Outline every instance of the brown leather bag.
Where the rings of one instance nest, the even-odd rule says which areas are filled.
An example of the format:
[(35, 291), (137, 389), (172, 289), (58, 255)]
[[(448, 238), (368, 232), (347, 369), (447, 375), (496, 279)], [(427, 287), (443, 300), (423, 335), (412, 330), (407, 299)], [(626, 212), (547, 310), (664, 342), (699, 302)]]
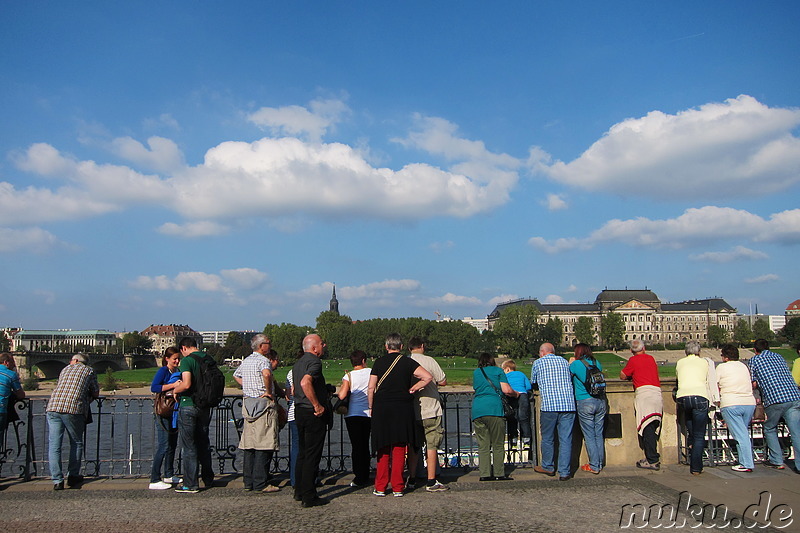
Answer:
[(155, 394), (154, 399), (154, 414), (163, 418), (171, 419), (175, 410), (176, 399), (172, 392), (160, 392)]

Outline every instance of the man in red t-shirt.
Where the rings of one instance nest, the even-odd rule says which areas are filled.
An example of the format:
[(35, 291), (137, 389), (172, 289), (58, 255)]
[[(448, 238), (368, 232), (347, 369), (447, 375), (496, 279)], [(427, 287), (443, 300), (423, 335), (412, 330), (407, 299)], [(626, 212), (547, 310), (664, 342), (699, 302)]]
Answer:
[(645, 459), (637, 461), (636, 466), (640, 468), (655, 470), (660, 470), (660, 457), (657, 449), (660, 432), (663, 410), (663, 403), (657, 365), (653, 357), (645, 352), (644, 342), (635, 338), (631, 343), (631, 350), (632, 356), (620, 373), (620, 379), (633, 381), (635, 392), (635, 411), (637, 419), (637, 430), (639, 437), (639, 444), (645, 455)]

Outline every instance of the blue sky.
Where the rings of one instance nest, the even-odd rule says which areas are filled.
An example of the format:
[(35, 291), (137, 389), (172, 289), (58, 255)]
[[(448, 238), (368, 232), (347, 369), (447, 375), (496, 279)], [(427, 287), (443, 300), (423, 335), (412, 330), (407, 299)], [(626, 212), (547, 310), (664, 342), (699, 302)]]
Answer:
[(602, 288), (651, 288), (664, 302), (718, 296), (745, 312), (780, 314), (800, 293), (797, 280), (800, 236), (800, 5), (796, 2), (502, 2), (5, 2), (0, 12), (0, 326), (140, 331), (152, 323), (186, 323), (198, 330), (260, 329), (267, 323), (313, 324), (336, 283), (341, 311), (356, 319), (413, 316), (486, 316), (499, 301), (533, 296), (548, 302), (592, 302)]

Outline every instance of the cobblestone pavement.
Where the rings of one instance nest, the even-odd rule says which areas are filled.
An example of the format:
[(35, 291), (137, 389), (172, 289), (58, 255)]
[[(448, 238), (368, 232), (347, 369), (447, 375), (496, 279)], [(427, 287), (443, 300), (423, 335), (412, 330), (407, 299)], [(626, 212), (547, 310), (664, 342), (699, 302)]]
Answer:
[[(19, 484), (2, 491), (3, 508), (0, 523), (6, 530), (18, 532), (57, 532), (61, 533), (106, 531), (144, 533), (167, 530), (171, 533), (296, 532), (317, 532), (335, 529), (350, 532), (503, 532), (568, 532), (573, 533), (619, 531), (622, 505), (659, 506), (679, 503), (679, 491), (656, 481), (659, 476), (625, 475), (581, 477), (564, 482), (524, 472), (511, 482), (478, 482), (470, 475), (449, 484), (451, 491), (429, 494), (421, 487), (401, 498), (373, 496), (370, 488), (355, 489), (343, 484), (326, 486), (320, 489), (321, 495), (330, 499), (330, 505), (303, 510), (293, 499), (290, 487), (272, 495), (243, 492), (240, 479), (218, 480), (223, 485), (194, 494), (179, 494), (172, 491), (148, 491), (146, 480), (100, 480), (87, 483), (81, 490), (52, 491), (47, 480)], [(796, 526), (779, 530), (759, 528), (760, 531), (797, 531)], [(690, 516), (685, 529), (696, 523)], [(785, 483), (795, 478), (777, 478)]]

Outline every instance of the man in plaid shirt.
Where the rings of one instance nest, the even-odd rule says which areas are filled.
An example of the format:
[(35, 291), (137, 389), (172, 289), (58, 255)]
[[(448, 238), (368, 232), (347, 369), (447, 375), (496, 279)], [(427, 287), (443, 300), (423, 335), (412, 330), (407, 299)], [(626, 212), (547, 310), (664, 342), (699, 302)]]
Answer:
[(47, 405), (47, 417), (49, 432), (49, 462), (51, 475), (55, 490), (61, 490), (65, 487), (61, 464), (61, 449), (64, 432), (67, 432), (70, 442), (70, 451), (67, 484), (70, 488), (79, 487), (83, 480), (80, 470), (83, 451), (83, 440), (86, 418), (89, 412), (89, 400), (99, 397), (99, 388), (96, 376), (92, 368), (87, 365), (88, 359), (85, 354), (76, 354), (61, 372), (56, 386)]
[[(561, 482), (571, 478), (572, 433), (576, 414), (576, 406), (572, 381), (567, 360), (554, 353), (554, 346), (550, 343), (543, 343), (539, 351), (540, 358), (534, 361), (531, 371), (531, 385), (540, 390), (541, 406), (540, 412), (541, 446), (542, 465), (533, 467), (536, 472), (554, 477), (556, 465)], [(557, 465), (554, 464), (555, 433), (558, 432), (559, 448)]]
[(763, 424), (764, 437), (769, 450), (769, 459), (764, 462), (765, 466), (777, 469), (784, 469), (784, 459), (777, 432), (778, 424), (782, 417), (791, 433), (796, 471), (800, 472), (800, 390), (794, 381), (785, 359), (780, 355), (770, 351), (768, 342), (764, 339), (757, 339), (754, 344), (755, 355), (750, 361), (749, 366), (754, 386), (758, 386), (761, 392), (767, 419)]

